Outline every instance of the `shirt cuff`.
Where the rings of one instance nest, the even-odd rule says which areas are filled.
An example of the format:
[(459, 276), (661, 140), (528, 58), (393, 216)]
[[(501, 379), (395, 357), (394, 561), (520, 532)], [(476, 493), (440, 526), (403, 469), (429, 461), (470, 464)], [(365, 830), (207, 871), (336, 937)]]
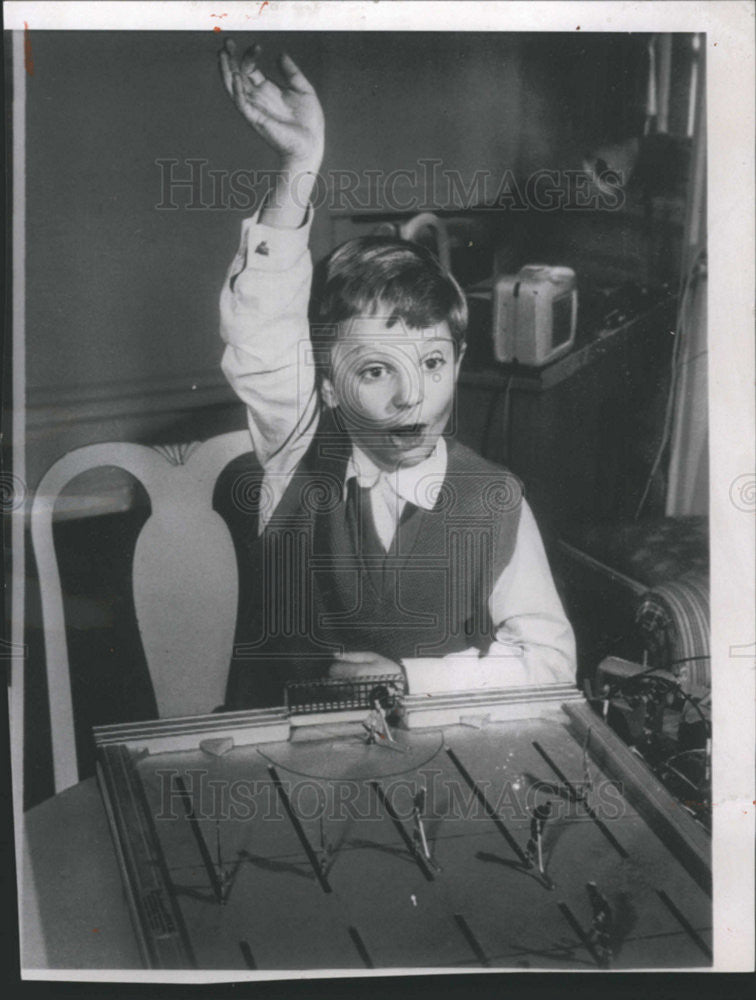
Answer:
[(242, 268), (269, 271), (284, 271), (292, 267), (307, 250), (313, 217), (312, 207), (308, 205), (305, 212), (305, 218), (297, 229), (272, 227), (259, 222), (262, 207), (250, 218), (243, 220), (241, 227), (241, 238), (239, 251), (237, 257)]
[(498, 655), (494, 657), (481, 657), (477, 648), (462, 653), (433, 658), (403, 658), (402, 662), (407, 680), (407, 690), (410, 695), (438, 694), (455, 692), (527, 686), (530, 682), (529, 673), (520, 650), (514, 649), (511, 655)]

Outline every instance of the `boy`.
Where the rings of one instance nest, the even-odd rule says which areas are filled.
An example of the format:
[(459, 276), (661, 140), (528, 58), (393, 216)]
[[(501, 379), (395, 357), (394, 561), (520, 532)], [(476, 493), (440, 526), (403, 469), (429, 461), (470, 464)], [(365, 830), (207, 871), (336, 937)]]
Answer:
[(246, 406), (254, 450), (261, 466), (249, 558), (251, 601), (242, 605), (236, 655), (228, 680), (227, 709), (282, 703), (285, 680), (328, 676), (343, 679), (389, 677), (413, 693), (573, 681), (574, 639), (555, 589), (538, 530), (515, 477), (444, 437), (463, 354), (467, 309), (462, 291), (428, 251), (405, 241), (373, 236), (347, 242), (327, 258), (312, 341), (307, 321), (311, 279), (307, 239), (312, 215), (307, 205), (321, 162), (324, 140), (323, 116), (315, 91), (287, 55), (280, 57), (283, 88), (266, 78), (259, 66), (259, 45), (239, 57), (230, 40), (221, 53), (221, 71), (227, 92), (246, 121), (278, 153), (280, 170), (274, 188), (256, 218), (243, 222), (241, 246), (231, 266), (221, 299), (224, 373)]

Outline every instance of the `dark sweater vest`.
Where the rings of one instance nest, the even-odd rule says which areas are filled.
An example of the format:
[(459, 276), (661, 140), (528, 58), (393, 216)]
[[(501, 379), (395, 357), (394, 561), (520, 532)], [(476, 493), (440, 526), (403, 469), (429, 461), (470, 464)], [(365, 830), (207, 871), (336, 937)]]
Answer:
[(335, 651), (372, 651), (396, 661), (406, 657), (442, 656), (475, 646), (485, 652), (494, 636), (487, 603), (495, 583), (513, 555), (523, 494), (518, 480), (503, 468), (491, 464), (460, 444), (449, 441), (447, 471), (440, 488), (428, 478), (434, 504), (432, 511), (407, 503), (389, 551), (385, 553), (376, 537), (366, 493), (356, 489), (357, 503), (344, 501), (344, 480), (351, 444), (326, 415), (261, 537), (257, 538), (257, 516), (251, 514), (246, 546), (250, 558), (243, 568), (239, 624), (225, 701), (227, 710), (282, 704), (285, 681), (325, 676)]

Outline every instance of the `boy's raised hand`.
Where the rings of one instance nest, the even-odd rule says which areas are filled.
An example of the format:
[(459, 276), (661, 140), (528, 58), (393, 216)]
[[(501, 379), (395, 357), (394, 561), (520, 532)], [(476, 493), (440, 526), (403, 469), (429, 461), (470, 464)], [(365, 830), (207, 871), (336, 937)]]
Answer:
[(220, 67), (225, 89), (244, 118), (255, 130), (280, 156), (282, 165), (317, 171), (322, 158), (324, 141), (324, 117), (318, 98), (312, 86), (288, 55), (282, 54), (278, 61), (285, 83), (282, 88), (265, 76), (259, 67), (260, 45), (251, 46), (239, 60), (235, 43), (228, 39), (220, 53)]

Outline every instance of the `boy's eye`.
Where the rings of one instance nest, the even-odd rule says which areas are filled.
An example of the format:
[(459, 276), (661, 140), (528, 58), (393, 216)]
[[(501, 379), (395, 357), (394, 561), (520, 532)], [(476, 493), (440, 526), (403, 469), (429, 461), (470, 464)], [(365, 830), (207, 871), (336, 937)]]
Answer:
[(387, 366), (380, 364), (374, 364), (363, 368), (359, 373), (360, 378), (366, 381), (376, 381), (383, 377), (387, 372)]
[(425, 370), (431, 372), (438, 370), (446, 364), (446, 359), (441, 355), (433, 355), (424, 359), (423, 360), (422, 365)]

